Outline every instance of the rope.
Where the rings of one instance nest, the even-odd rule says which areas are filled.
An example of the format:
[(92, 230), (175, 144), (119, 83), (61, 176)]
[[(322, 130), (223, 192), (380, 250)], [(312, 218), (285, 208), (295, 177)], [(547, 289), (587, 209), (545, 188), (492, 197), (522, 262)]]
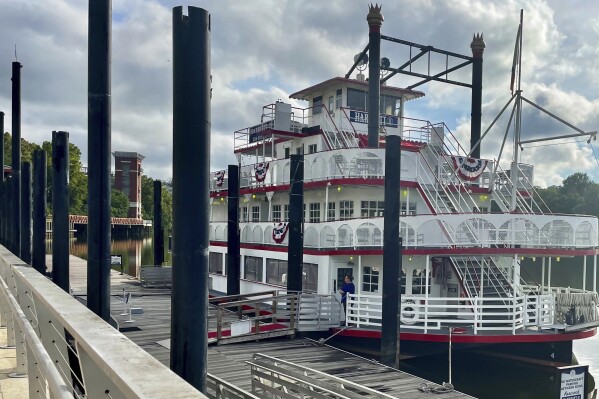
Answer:
[(427, 393), (432, 393), (439, 394), (446, 393), (454, 391), (454, 386), (450, 383), (443, 382), (443, 384), (439, 385), (431, 383), (421, 383), (418, 387), (419, 391)]

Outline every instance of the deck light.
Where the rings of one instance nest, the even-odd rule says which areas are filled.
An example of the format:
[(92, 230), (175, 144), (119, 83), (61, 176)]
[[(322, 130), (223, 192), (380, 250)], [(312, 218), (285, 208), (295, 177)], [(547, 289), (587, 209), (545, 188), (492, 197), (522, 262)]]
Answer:
[(221, 202), (224, 202), (224, 197), (222, 197), (220, 198)]
[(532, 261), (535, 262), (536, 262), (536, 257), (532, 257)]
[(521, 258), (519, 258), (523, 261), (524, 260), (524, 256), (521, 256)]
[(557, 262), (560, 262), (560, 256), (557, 256), (556, 259)]
[(342, 188), (340, 184), (337, 188), (337, 191), (340, 192), (342, 191)]
[(412, 261), (412, 257), (411, 254), (408, 258), (409, 261)]

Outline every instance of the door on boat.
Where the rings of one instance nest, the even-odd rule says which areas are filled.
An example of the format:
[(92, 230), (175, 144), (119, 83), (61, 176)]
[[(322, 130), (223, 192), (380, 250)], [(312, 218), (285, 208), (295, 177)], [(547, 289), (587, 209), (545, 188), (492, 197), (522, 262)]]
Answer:
[(348, 267), (347, 263), (344, 263), (343, 266), (336, 266), (335, 269), (336, 269), (333, 281), (332, 291), (335, 293), (344, 286), (344, 277), (347, 275), (354, 277), (354, 272), (353, 267)]

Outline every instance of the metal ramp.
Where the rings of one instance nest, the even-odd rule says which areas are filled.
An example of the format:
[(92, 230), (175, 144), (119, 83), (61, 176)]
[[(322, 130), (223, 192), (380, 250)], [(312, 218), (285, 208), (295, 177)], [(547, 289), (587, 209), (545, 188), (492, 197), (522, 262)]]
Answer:
[(395, 397), (357, 383), (284, 360), (258, 353), (253, 356), (251, 361), (245, 361), (251, 368), (252, 393), (260, 397), (277, 398), (300, 398), (304, 399), (315, 398), (352, 398), (356, 399), (369, 398), (395, 398)]
[(216, 330), (209, 332), (210, 343), (219, 345), (295, 335), (297, 331), (326, 331), (334, 327), (339, 327), (342, 313), (342, 307), (338, 300), (332, 295), (323, 295), (292, 292), (266, 291), (257, 293), (210, 298), (209, 302), (216, 318)]

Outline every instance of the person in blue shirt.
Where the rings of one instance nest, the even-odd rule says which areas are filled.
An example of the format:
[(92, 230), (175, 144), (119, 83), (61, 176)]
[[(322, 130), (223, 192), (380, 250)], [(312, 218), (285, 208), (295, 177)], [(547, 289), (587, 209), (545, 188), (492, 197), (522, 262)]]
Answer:
[(347, 294), (355, 294), (355, 286), (352, 281), (353, 277), (347, 274), (344, 278), (344, 284), (340, 290), (339, 289), (339, 293), (342, 295), (341, 302), (344, 306), (344, 310), (346, 313), (347, 299)]

